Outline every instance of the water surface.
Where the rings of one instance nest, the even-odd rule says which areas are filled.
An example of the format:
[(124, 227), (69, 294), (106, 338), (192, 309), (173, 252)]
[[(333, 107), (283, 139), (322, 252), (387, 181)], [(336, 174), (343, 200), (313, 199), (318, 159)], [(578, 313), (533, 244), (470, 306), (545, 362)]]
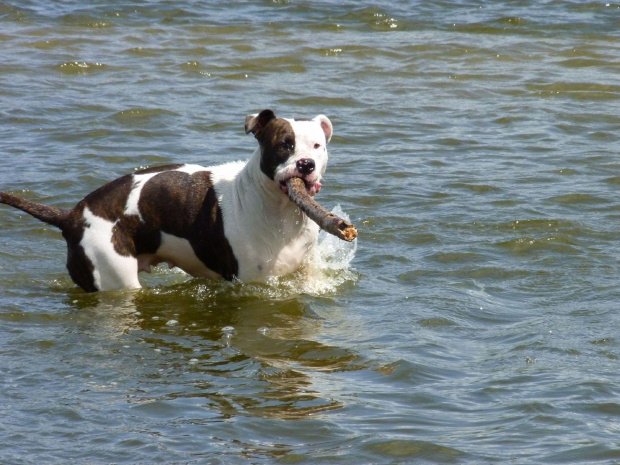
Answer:
[(0, 188), (65, 209), (102, 184), (140, 167), (179, 162), (212, 164), (247, 158), (256, 142), (243, 132), (244, 115), (272, 107), (280, 116), (309, 117), (325, 113), (335, 124), (328, 171), (319, 201), (330, 208), (340, 205), (360, 231), (356, 250), (334, 241), (323, 242), (324, 263), (310, 279), (295, 275), (263, 286), (207, 282), (159, 267), (141, 291), (87, 295), (75, 288), (64, 270), (65, 247), (59, 232), (12, 209), (0, 207), (0, 456), (6, 464), (73, 463), (259, 464), (282, 463), (392, 464), (397, 463), (620, 463), (620, 394), (618, 317), (620, 142), (620, 4), (561, 1), (470, 2), (209, 2), (7, 2), (0, 5)]

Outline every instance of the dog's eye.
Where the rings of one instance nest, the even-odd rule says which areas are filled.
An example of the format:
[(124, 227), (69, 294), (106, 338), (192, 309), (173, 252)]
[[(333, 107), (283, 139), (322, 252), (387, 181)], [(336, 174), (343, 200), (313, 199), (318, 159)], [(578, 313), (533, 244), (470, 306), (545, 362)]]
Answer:
[(322, 146), (318, 143), (315, 143), (314, 145), (314, 149), (318, 149)]
[(277, 145), (277, 147), (279, 150), (288, 151), (293, 151), (294, 149), (294, 144), (288, 141), (283, 141)]

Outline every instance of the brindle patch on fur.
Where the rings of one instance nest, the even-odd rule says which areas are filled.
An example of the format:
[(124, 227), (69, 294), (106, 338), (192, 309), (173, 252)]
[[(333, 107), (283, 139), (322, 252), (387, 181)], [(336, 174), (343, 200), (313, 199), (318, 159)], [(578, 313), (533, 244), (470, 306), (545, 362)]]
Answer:
[(261, 169), (270, 179), (274, 179), (275, 173), (278, 166), (284, 163), (295, 152), (295, 134), (290, 123), (283, 119), (277, 118), (270, 121), (264, 129), (257, 132), (256, 136), (261, 148), (261, 160), (260, 165)]
[(66, 266), (70, 276), (75, 283), (87, 292), (94, 292), (98, 290), (95, 285), (94, 276), (94, 265), (87, 256), (83, 248), (80, 244), (85, 230), (85, 223), (83, 217), (83, 206), (78, 205), (76, 208), (70, 211), (65, 222), (62, 227), (62, 234), (66, 241), (67, 245), (67, 261)]
[(246, 133), (252, 132), (259, 143), (261, 151), (260, 167), (262, 172), (271, 179), (274, 179), (276, 170), (279, 165), (285, 162), (295, 152), (295, 133), (290, 123), (286, 119), (277, 118), (272, 110), (264, 110), (255, 117), (248, 116), (245, 127)]
[[(139, 203), (139, 209), (144, 221), (135, 233), (135, 242), (140, 243), (142, 248), (137, 253), (155, 253), (159, 244), (157, 233), (161, 231), (188, 240), (198, 258), (210, 269), (222, 275), (225, 279), (232, 280), (238, 273), (238, 263), (230, 245), (224, 234), (222, 215), (210, 177), (210, 172), (200, 171), (192, 174), (176, 171), (168, 171), (156, 176), (145, 183)], [(150, 244), (153, 248), (149, 251), (144, 244)]]
[(68, 253), (67, 256), (67, 269), (72, 280), (86, 292), (95, 292), (99, 290), (95, 285), (94, 276), (94, 267), (92, 263), (85, 253), (83, 248), (79, 244), (74, 242), (72, 243), (67, 240)]
[(89, 194), (81, 201), (77, 205), (82, 211), (85, 206), (96, 216), (111, 222), (114, 222), (123, 216), (127, 199), (133, 187), (133, 175), (126, 175), (106, 184)]

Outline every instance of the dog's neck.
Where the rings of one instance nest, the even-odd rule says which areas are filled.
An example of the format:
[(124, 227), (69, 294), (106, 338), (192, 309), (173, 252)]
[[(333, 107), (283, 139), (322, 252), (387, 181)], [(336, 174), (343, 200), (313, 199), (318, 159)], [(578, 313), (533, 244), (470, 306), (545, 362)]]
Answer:
[[(297, 208), (293, 202), (283, 193), (275, 182), (260, 170), (261, 148), (257, 147), (245, 166), (234, 181), (235, 189), (231, 190), (238, 195), (238, 200), (245, 208), (265, 210), (270, 209), (274, 209), (281, 213), (284, 210), (289, 210), (292, 214)], [(267, 211), (265, 211), (265, 217), (269, 216)]]
[[(251, 281), (258, 279), (265, 274), (270, 275), (283, 275), (295, 271), (316, 240), (318, 228), (279, 188), (277, 184), (260, 170), (260, 148), (257, 148), (248, 161), (242, 168), (238, 165), (211, 167), (213, 179), (225, 225), (235, 225), (229, 229), (225, 229), (226, 236), (237, 256), (244, 258), (239, 271), (242, 276)], [(252, 237), (252, 241), (248, 241), (248, 237)], [(239, 170), (234, 175), (235, 168)]]

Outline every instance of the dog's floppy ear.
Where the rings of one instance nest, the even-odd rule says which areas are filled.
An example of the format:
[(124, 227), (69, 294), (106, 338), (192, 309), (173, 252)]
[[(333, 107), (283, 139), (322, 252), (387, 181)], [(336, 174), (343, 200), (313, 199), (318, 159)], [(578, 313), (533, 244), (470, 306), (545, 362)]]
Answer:
[(333, 133), (333, 129), (332, 124), (328, 118), (324, 115), (319, 115), (314, 118), (314, 121), (317, 121), (320, 125), (324, 133), (326, 138), (326, 142), (329, 143)]
[(258, 114), (252, 115), (248, 115), (245, 120), (245, 130), (246, 134), (251, 132), (256, 135), (256, 133), (266, 126), (268, 122), (276, 117), (273, 111), (269, 109), (265, 109)]

